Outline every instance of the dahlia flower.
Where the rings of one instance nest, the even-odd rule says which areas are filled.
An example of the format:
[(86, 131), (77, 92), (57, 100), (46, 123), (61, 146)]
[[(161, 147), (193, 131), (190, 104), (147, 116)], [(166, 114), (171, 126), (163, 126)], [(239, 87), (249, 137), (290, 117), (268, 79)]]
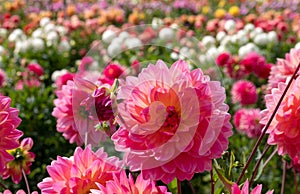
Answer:
[(256, 87), (252, 82), (245, 80), (240, 80), (236, 82), (233, 85), (231, 90), (232, 100), (233, 103), (239, 103), (242, 105), (250, 105), (256, 103), (258, 96), (256, 91)]
[[(81, 79), (78, 75), (74, 79), (76, 87), (73, 97), (74, 101), (80, 100), (76, 98), (78, 96), (76, 91), (85, 91), (86, 96), (83, 100), (77, 101), (81, 104), (79, 105), (84, 107), (85, 114), (89, 115), (88, 116), (85, 121), (83, 120), (81, 121), (77, 118), (80, 118), (80, 115), (76, 116), (75, 121), (79, 128), (78, 127), (81, 137), (85, 137), (86, 133), (86, 126), (87, 124), (90, 125), (88, 129), (89, 141), (87, 141), (91, 143), (96, 146), (100, 141), (104, 141), (108, 136), (106, 135), (111, 135), (115, 130), (115, 126), (114, 122), (115, 120), (115, 116), (113, 110), (113, 100), (111, 99), (113, 87), (108, 84), (103, 84), (100, 82), (93, 83), (87, 80)], [(87, 122), (86, 125), (83, 125), (82, 121)], [(74, 111), (77, 109), (76, 107)]]
[(221, 67), (228, 66), (228, 65), (232, 65), (233, 61), (234, 62), (231, 55), (229, 54), (231, 53), (225, 52), (221, 53), (216, 59), (216, 64)]
[[(270, 125), (270, 126), (266, 132), (269, 134), (268, 140), (268, 144), (273, 145), (277, 145), (278, 149), (278, 154), (283, 155), (288, 154), (292, 158), (296, 156), (300, 157), (300, 152), (299, 148), (300, 144), (300, 113), (299, 109), (300, 105), (300, 76), (295, 80), (294, 80), (279, 108), (276, 115)], [(261, 124), (266, 124), (274, 111), (277, 104), (287, 85), (288, 80), (284, 83), (278, 83), (278, 88), (273, 88), (270, 94), (265, 95), (266, 109), (261, 112), (262, 116)]]
[(250, 52), (240, 61), (240, 65), (244, 67), (246, 71), (246, 72), (251, 73), (251, 72), (255, 73), (258, 77), (263, 78), (268, 78), (271, 68), (272, 65), (267, 63), (266, 59), (261, 55), (255, 52)]
[[(54, 100), (55, 107), (52, 113), (53, 116), (57, 118), (57, 130), (63, 133), (63, 136), (67, 139), (72, 143), (76, 142), (78, 146), (84, 143), (83, 139), (87, 141), (85, 143), (91, 144), (95, 146), (108, 137), (105, 132), (101, 130), (97, 130), (96, 127), (99, 123), (96, 112), (98, 111), (97, 105), (103, 105), (99, 106), (101, 111), (108, 109), (108, 111), (102, 114), (107, 118), (108, 113), (113, 114), (111, 107), (108, 103), (110, 99), (107, 99), (105, 94), (101, 93), (101, 91), (97, 91), (97, 86), (90, 82), (86, 80), (81, 79), (75, 76), (74, 81), (68, 81), (67, 84), (62, 86), (62, 89), (57, 91), (56, 94), (59, 98)], [(108, 108), (104, 109), (106, 105)]]
[(106, 182), (106, 186), (99, 184), (98, 185), (99, 189), (92, 189), (91, 192), (93, 194), (110, 194), (114, 193), (131, 194), (142, 194), (140, 193), (147, 194), (171, 194), (171, 193), (167, 191), (167, 187), (165, 186), (157, 186), (155, 185), (155, 181), (145, 180), (143, 178), (141, 174), (139, 174), (136, 180), (137, 181), (134, 181), (131, 174), (129, 174), (129, 178), (127, 178), (126, 173), (127, 172), (123, 171), (121, 173), (113, 175), (113, 180), (110, 180)]
[(165, 183), (170, 183), (175, 177), (182, 181), (186, 179), (190, 180), (195, 173), (212, 169), (211, 160), (220, 157), (223, 151), (227, 149), (228, 143), (228, 137), (232, 135), (231, 126), (229, 121), (228, 106), (224, 104), (225, 96), (225, 91), (217, 81), (210, 81), (208, 76), (203, 75), (202, 71), (198, 68), (190, 72), (189, 65), (185, 62), (181, 60), (174, 63), (169, 70), (165, 63), (159, 60), (155, 65), (151, 64), (140, 73), (138, 77), (128, 76), (121, 86), (116, 98), (122, 102), (118, 106), (118, 122), (120, 126), (119, 130), (112, 136), (116, 150), (125, 152), (124, 159), (125, 164), (129, 166), (131, 171), (137, 171), (141, 169), (144, 179), (157, 180), (161, 180)]
[(245, 134), (250, 138), (258, 137), (261, 133), (263, 127), (264, 126), (259, 123), (260, 119), (260, 110), (258, 109), (241, 109), (237, 111), (234, 116), (234, 123), (238, 132)]
[[(238, 185), (235, 182), (232, 186), (232, 189), (231, 194), (249, 194), (249, 185), (248, 179), (247, 179), (243, 186), (241, 190), (240, 190)], [(262, 185), (260, 184), (261, 185), (257, 185), (250, 193), (251, 194), (261, 194), (262, 190)], [(273, 190), (269, 191), (265, 194), (273, 194)]]
[(89, 193), (91, 189), (96, 189), (98, 188), (97, 184), (103, 185), (105, 186), (107, 181), (113, 180), (113, 174), (121, 172), (121, 162), (117, 158), (113, 157), (108, 158), (106, 153), (101, 148), (95, 152), (93, 152), (90, 145), (83, 150), (82, 148), (78, 147), (76, 149), (73, 156), (69, 158), (57, 156), (57, 160), (52, 161), (51, 165), (47, 166), (47, 170), (50, 176), (51, 177), (44, 178), (42, 182), (38, 183), (38, 187), (40, 188), (42, 193), (48, 193), (50, 194), (61, 193), (74, 194)]
[(0, 175), (2, 175), (6, 168), (6, 166), (7, 162), (11, 161), (15, 158), (6, 151), (17, 148), (19, 145), (18, 139), (24, 134), (22, 132), (16, 129), (19, 125), (21, 121), (21, 120), (18, 116), (18, 110), (15, 108), (10, 107), (11, 103), (11, 99), (8, 97), (0, 95)]
[(8, 151), (10, 155), (14, 156), (14, 160), (7, 163), (6, 169), (4, 173), (3, 174), (3, 179), (7, 179), (10, 175), (11, 176), (14, 183), (17, 184), (21, 181), (22, 177), (22, 170), (24, 170), (25, 174), (30, 174), (30, 167), (35, 158), (35, 154), (29, 151), (32, 148), (33, 144), (33, 140), (30, 138), (26, 138), (21, 141), (21, 142), (20, 146), (18, 148), (11, 150)]
[(69, 140), (70, 143), (75, 143), (79, 146), (83, 144), (83, 140), (81, 138), (79, 134), (77, 125), (75, 123), (73, 109), (73, 104), (72, 95), (74, 87), (74, 82), (70, 80), (66, 83), (68, 84), (62, 86), (62, 89), (57, 91), (56, 93), (57, 97), (58, 98), (54, 100), (54, 102), (55, 107), (51, 115), (57, 118), (57, 131), (63, 133), (63, 137), (68, 140)]
[(44, 74), (44, 70), (43, 69), (39, 64), (35, 63), (31, 63), (27, 66), (27, 70), (33, 73), (38, 76), (38, 77), (43, 75)]
[(113, 84), (115, 79), (119, 78), (124, 72), (124, 68), (118, 64), (116, 64), (112, 63), (112, 64), (107, 65), (104, 69), (102, 73), (102, 78), (101, 76), (100, 81), (104, 84), (108, 84), (112, 85)]
[(270, 93), (272, 88), (277, 88), (280, 82), (285, 83), (285, 82), (287, 78), (292, 76), (298, 65), (300, 61), (300, 49), (291, 49), (289, 53), (286, 54), (285, 59), (277, 59), (277, 61), (276, 65), (272, 66), (268, 82), (268, 89)]

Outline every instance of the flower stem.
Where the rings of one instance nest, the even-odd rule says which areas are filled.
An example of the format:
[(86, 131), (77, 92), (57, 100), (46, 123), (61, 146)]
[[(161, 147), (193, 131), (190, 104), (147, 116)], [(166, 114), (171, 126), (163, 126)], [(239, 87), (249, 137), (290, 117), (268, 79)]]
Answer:
[(214, 186), (215, 184), (213, 176), (213, 168), (210, 172), (211, 180), (211, 194), (214, 194)]
[(178, 178), (177, 180), (177, 186), (178, 194), (181, 194), (181, 182)]
[(286, 176), (287, 162), (283, 159), (282, 158), (283, 166), (283, 170), (282, 181), (281, 190), (281, 194), (284, 194), (285, 186)]
[(261, 162), (266, 153), (269, 149), (271, 146), (267, 144), (265, 147), (265, 148), (262, 153), (261, 156), (258, 161), (257, 161), (252, 174), (251, 178), (249, 182), (250, 187), (252, 183), (253, 183), (254, 179), (257, 174), (258, 169)]
[(266, 133), (266, 132), (270, 125), (278, 110), (285, 96), (293, 81), (296, 77), (300, 67), (300, 63), (299, 63), (294, 73), (288, 83), (275, 108), (274, 111), (271, 116), (258, 139), (243, 169), (242, 172), (239, 177), (237, 183), (238, 184), (240, 183), (254, 156), (262, 140)]
[(30, 189), (27, 178), (26, 174), (23, 168), (22, 167), (22, 172), (26, 186), (27, 190), (27, 193), (30, 194)]
[(294, 180), (295, 190), (295, 194), (298, 194), (298, 187), (297, 176), (295, 168), (293, 168)]
[(196, 192), (193, 186), (190, 181), (187, 181), (188, 184), (191, 189), (192, 193), (192, 194), (196, 194)]
[(7, 188), (4, 184), (0, 182), (0, 187), (1, 187), (6, 190)]
[(263, 168), (265, 168), (265, 167), (273, 157), (277, 152), (278, 151), (277, 148), (277, 146), (275, 150), (274, 148), (274, 151), (272, 153), (268, 158), (263, 165)]
[(84, 140), (84, 144), (86, 148), (87, 147), (88, 141), (88, 130), (89, 124), (89, 120), (87, 117), (87, 123), (86, 130), (84, 138), (85, 138)]

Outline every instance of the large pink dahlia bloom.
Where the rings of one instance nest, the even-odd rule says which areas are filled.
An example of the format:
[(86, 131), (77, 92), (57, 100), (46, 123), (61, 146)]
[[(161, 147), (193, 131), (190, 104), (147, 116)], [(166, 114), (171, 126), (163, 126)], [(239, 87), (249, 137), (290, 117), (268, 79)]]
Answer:
[(134, 181), (130, 173), (128, 179), (125, 171), (123, 171), (119, 174), (114, 174), (114, 176), (113, 180), (110, 180), (106, 182), (106, 186), (99, 184), (98, 183), (99, 189), (92, 189), (91, 192), (93, 194), (114, 194), (112, 193), (121, 194), (171, 194), (171, 193), (167, 191), (167, 187), (165, 186), (156, 186), (155, 181), (146, 180), (145, 181), (140, 173), (136, 179), (136, 181)]
[(0, 95), (0, 175), (2, 175), (5, 170), (7, 162), (11, 161), (15, 158), (6, 151), (17, 148), (19, 145), (18, 139), (24, 134), (22, 132), (16, 129), (19, 125), (21, 121), (21, 120), (18, 116), (19, 111), (15, 108), (10, 107), (11, 103), (11, 99), (9, 97), (3, 96)]
[(272, 66), (268, 82), (268, 89), (270, 92), (272, 88), (277, 88), (279, 83), (285, 83), (285, 82), (287, 78), (292, 76), (298, 65), (300, 61), (300, 49), (292, 49), (289, 51), (291, 52), (286, 54), (285, 59), (277, 59), (277, 61), (276, 65)]
[[(278, 110), (276, 115), (267, 131), (269, 135), (268, 140), (268, 144), (273, 145), (277, 145), (278, 149), (278, 154), (281, 155), (289, 154), (292, 158), (296, 156), (300, 157), (300, 101), (300, 76), (295, 80), (294, 80)], [(272, 89), (272, 93), (265, 96), (266, 105), (266, 109), (262, 111), (262, 118), (261, 123), (265, 125), (270, 118), (279, 100), (287, 85), (288, 80), (284, 83), (279, 83), (277, 88)]]
[[(232, 185), (232, 189), (231, 193), (234, 194), (261, 194), (262, 190), (262, 186), (261, 184), (256, 186), (250, 193), (249, 188), (249, 184), (248, 179), (247, 179), (243, 186), (241, 190), (240, 190), (239, 186), (235, 183)], [(269, 191), (265, 194), (273, 194), (273, 190)]]
[(104, 152), (102, 148), (93, 153), (91, 146), (87, 146), (84, 150), (78, 146), (76, 149), (73, 156), (69, 158), (63, 157), (58, 156), (56, 160), (52, 162), (50, 166), (47, 166), (47, 170), (50, 176), (44, 179), (38, 185), (42, 192), (46, 194), (49, 193), (53, 194), (57, 193), (74, 194), (78, 194), (89, 193), (91, 189), (96, 189), (98, 188), (97, 184), (105, 185), (108, 180), (113, 180), (113, 174), (121, 172), (121, 162), (117, 158), (113, 157), (108, 158), (106, 153)]
[(166, 183), (171, 182), (175, 177), (180, 180), (191, 179), (195, 173), (211, 169), (211, 160), (220, 157), (223, 151), (227, 149), (228, 143), (228, 137), (232, 135), (231, 126), (229, 121), (228, 106), (224, 104), (225, 96), (225, 90), (221, 87), (219, 82), (209, 80), (209, 77), (204, 75), (200, 69), (190, 70), (188, 64), (181, 60), (174, 63), (169, 69), (165, 63), (159, 60), (155, 65), (151, 64), (140, 73), (137, 77), (129, 76), (120, 88), (116, 99), (122, 101), (118, 106), (119, 115), (118, 120), (120, 127), (118, 131), (112, 136), (116, 149), (119, 151), (125, 152), (124, 161), (130, 168), (133, 171), (141, 170), (144, 178), (154, 180), (161, 180)]

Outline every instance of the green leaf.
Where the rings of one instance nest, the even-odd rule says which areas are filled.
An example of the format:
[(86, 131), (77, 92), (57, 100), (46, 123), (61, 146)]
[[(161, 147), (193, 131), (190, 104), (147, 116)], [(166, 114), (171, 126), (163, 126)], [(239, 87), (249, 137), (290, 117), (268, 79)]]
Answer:
[(177, 179), (175, 178), (172, 182), (168, 184), (168, 188), (171, 192), (172, 193), (177, 193)]
[(219, 178), (222, 182), (227, 190), (230, 192), (231, 190), (231, 188), (234, 183), (226, 178), (222, 172), (221, 169), (217, 168), (214, 164), (214, 168)]

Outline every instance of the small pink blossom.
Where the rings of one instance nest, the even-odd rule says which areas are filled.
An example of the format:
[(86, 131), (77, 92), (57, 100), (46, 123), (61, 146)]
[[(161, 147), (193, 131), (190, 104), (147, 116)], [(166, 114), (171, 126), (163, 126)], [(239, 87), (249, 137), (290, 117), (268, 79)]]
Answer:
[(258, 96), (257, 94), (256, 87), (252, 82), (245, 80), (240, 80), (236, 82), (233, 85), (231, 90), (232, 100), (233, 103), (239, 103), (242, 105), (248, 105), (255, 104), (257, 100)]
[(55, 81), (55, 84), (58, 89), (61, 89), (63, 85), (66, 85), (69, 80), (73, 80), (74, 76), (74, 74), (69, 72), (67, 72), (57, 78)]
[[(300, 92), (300, 76), (296, 80), (294, 80), (285, 97), (280, 105), (276, 115), (270, 125), (266, 133), (270, 134), (269, 135), (268, 140), (268, 144), (273, 145), (277, 145), (279, 155), (283, 155), (288, 154), (292, 158), (296, 156), (300, 157), (300, 152), (299, 148), (300, 144)], [(287, 80), (286, 83), (279, 83), (277, 88), (272, 88), (271, 94), (267, 94), (265, 97), (266, 105), (266, 109), (261, 112), (262, 116), (261, 124), (267, 125), (266, 124), (270, 118), (276, 107), (278, 102), (286, 87), (289, 80)]]
[(6, 169), (4, 173), (3, 174), (3, 179), (7, 179), (10, 175), (11, 176), (14, 183), (17, 184), (21, 181), (22, 177), (22, 170), (24, 170), (25, 174), (30, 174), (30, 167), (35, 158), (35, 154), (29, 151), (32, 148), (33, 144), (33, 140), (30, 138), (26, 138), (21, 141), (21, 142), (20, 146), (18, 148), (11, 150), (8, 151), (10, 155), (14, 156), (14, 160), (7, 163)]
[(255, 52), (251, 52), (245, 56), (240, 62), (240, 65), (243, 66), (247, 73), (251, 73), (251, 72), (255, 73), (258, 77), (266, 79), (269, 76), (271, 68), (272, 65), (266, 62), (266, 59), (261, 55)]
[[(247, 179), (243, 186), (241, 190), (240, 190), (239, 186), (235, 183), (232, 185), (232, 189), (231, 194), (261, 194), (262, 190), (262, 186), (261, 184), (256, 186), (250, 193), (249, 188), (249, 184), (248, 179)], [(273, 194), (273, 189), (272, 191), (269, 191), (265, 194)]]
[(150, 64), (148, 67), (142, 70), (138, 77), (128, 76), (125, 82), (121, 84), (120, 90), (117, 95), (117, 100), (122, 100), (118, 107), (118, 122), (121, 126), (111, 138), (115, 143), (116, 150), (125, 152), (124, 158), (125, 164), (129, 166), (131, 171), (137, 171), (141, 169), (144, 179), (157, 180), (161, 180), (165, 183), (170, 183), (175, 177), (182, 181), (186, 179), (190, 180), (195, 173), (211, 170), (212, 159), (220, 157), (223, 151), (227, 149), (228, 143), (228, 137), (232, 135), (231, 126), (229, 121), (228, 106), (224, 104), (225, 96), (225, 90), (221, 87), (219, 82), (214, 81), (210, 81), (208, 76), (203, 75), (202, 71), (198, 69), (191, 71), (188, 64), (181, 60), (174, 63), (169, 69), (163, 61), (159, 60), (155, 65)]
[(218, 56), (216, 60), (216, 64), (221, 67), (222, 67), (226, 66), (231, 65), (233, 64), (233, 60), (231, 55), (229, 54), (231, 53), (225, 52), (223, 53), (222, 53)]
[(118, 64), (112, 63), (108, 65), (107, 65), (103, 71), (102, 76), (100, 79), (100, 80), (103, 84), (107, 84), (106, 83), (111, 85), (113, 84), (115, 79), (119, 78), (124, 72), (124, 68), (120, 65)]
[(96, 152), (92, 152), (91, 146), (87, 146), (84, 150), (78, 146), (76, 149), (73, 156), (69, 158), (57, 156), (57, 160), (52, 161), (50, 166), (47, 166), (47, 170), (50, 176), (44, 179), (38, 185), (42, 192), (43, 193), (66, 193), (73, 194), (89, 193), (91, 189), (98, 189), (97, 183), (105, 186), (107, 181), (113, 180), (113, 174), (121, 172), (121, 162), (117, 158), (113, 157), (108, 158), (106, 153), (104, 152), (102, 148), (97, 150)]
[(245, 134), (250, 138), (258, 137), (261, 133), (263, 127), (264, 126), (259, 123), (260, 119), (260, 110), (258, 109), (241, 109), (237, 111), (234, 116), (234, 123), (238, 132)]
[(32, 72), (38, 76), (39, 77), (43, 75), (44, 74), (44, 70), (43, 69), (39, 64), (35, 63), (30, 63), (27, 67), (28, 71)]

